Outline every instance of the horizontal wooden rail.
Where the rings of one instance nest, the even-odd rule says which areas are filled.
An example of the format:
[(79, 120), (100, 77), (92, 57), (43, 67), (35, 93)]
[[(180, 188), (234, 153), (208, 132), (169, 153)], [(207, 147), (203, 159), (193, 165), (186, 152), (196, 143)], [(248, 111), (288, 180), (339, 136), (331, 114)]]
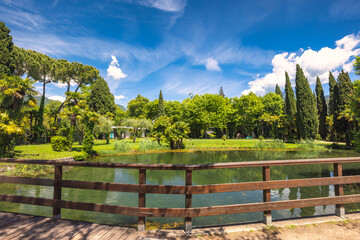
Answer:
[(157, 208), (135, 207), (131, 207), (112, 205), (92, 203), (77, 202), (64, 200), (58, 200), (10, 195), (0, 194), (0, 201), (27, 204), (60, 208), (73, 209), (106, 213), (120, 214), (125, 215), (145, 217), (194, 217), (218, 215), (251, 212), (269, 211), (276, 210), (317, 206), (354, 203), (360, 202), (360, 195), (347, 195), (331, 197), (314, 198), (306, 199), (269, 202), (256, 203), (206, 207), (190, 208)]
[[(360, 175), (353, 176), (328, 177), (320, 178), (297, 179), (289, 180), (276, 180), (263, 182), (263, 181), (254, 182), (234, 183), (223, 184), (203, 185), (182, 186), (180, 185), (158, 185), (136, 184), (111, 183), (107, 182), (93, 182), (85, 181), (61, 180), (60, 182), (63, 188), (72, 188), (96, 190), (124, 192), (160, 194), (198, 194), (217, 193), (258, 190), (273, 189), (316, 186), (329, 185), (349, 184), (360, 183)], [(25, 177), (0, 176), (0, 183), (10, 183), (31, 185), (52, 186), (54, 185), (54, 179), (45, 179)]]
[(314, 164), (346, 163), (360, 162), (360, 157), (353, 157), (349, 158), (336, 158), (314, 159), (306, 159), (284, 160), (255, 161), (243, 162), (230, 162), (224, 163), (202, 164), (190, 164), (186, 165), (182, 164), (147, 164), (125, 163), (96, 162), (76, 161), (47, 160), (20, 159), (0, 158), (0, 163), (11, 163), (26, 164), (49, 165), (74, 166), (79, 167), (90, 167), (113, 168), (138, 169), (155, 170), (198, 170), (213, 169), (236, 168), (258, 167), (271, 166), (299, 165)]

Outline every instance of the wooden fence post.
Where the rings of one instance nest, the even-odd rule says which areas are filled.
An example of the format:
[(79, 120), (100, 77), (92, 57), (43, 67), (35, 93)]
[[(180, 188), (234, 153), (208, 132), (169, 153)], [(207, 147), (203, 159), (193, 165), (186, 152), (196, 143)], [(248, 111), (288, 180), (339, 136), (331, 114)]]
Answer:
[[(53, 199), (56, 200), (61, 200), (62, 184), (61, 185), (62, 175), (62, 166), (60, 165), (55, 165), (54, 168), (55, 172), (54, 173), (54, 186)], [(53, 214), (52, 219), (61, 219), (61, 208), (60, 208), (53, 206)]]
[[(185, 230), (186, 234), (191, 234), (192, 230), (192, 218), (190, 217), (185, 217)], [(192, 206), (192, 194), (186, 194), (185, 197), (185, 208), (191, 208)], [(186, 186), (191, 186), (192, 184), (192, 170), (186, 170)]]
[[(336, 204), (336, 208), (335, 212), (336, 216), (338, 216), (342, 218), (345, 218), (345, 211), (344, 204)], [(334, 176), (343, 176), (342, 164), (340, 163), (334, 163)], [(340, 185), (335, 185), (335, 196), (342, 196), (344, 193), (343, 189), (343, 185), (342, 184)]]
[[(270, 225), (272, 224), (272, 220), (271, 211), (264, 211), (263, 221), (265, 225)], [(262, 167), (263, 173), (263, 181), (270, 181), (270, 166), (264, 166)], [(269, 189), (264, 189), (263, 192), (263, 202), (270, 202), (271, 200), (271, 190)]]
[[(138, 207), (145, 207), (146, 205), (146, 198), (145, 192), (139, 192), (138, 199)], [(146, 169), (139, 169), (139, 185), (146, 184)], [(145, 217), (138, 217), (138, 230), (139, 232), (144, 231), (146, 230), (145, 219)]]

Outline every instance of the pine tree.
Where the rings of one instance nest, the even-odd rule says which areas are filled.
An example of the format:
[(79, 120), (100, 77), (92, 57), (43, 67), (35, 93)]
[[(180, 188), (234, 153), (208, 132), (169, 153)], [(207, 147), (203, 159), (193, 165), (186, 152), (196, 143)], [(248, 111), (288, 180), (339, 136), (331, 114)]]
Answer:
[(163, 97), (161, 89), (159, 95), (159, 100), (157, 113), (157, 117), (165, 116), (164, 108)]
[(13, 74), (14, 68), (14, 66), (12, 66), (12, 53), (14, 45), (13, 46), (12, 38), (10, 34), (9, 35), (10, 31), (5, 25), (5, 23), (0, 21), (0, 74), (4, 74), (9, 76)]
[(285, 113), (287, 116), (287, 118), (288, 140), (293, 141), (295, 137), (296, 127), (296, 123), (295, 119), (296, 115), (296, 101), (293, 89), (292, 89), (290, 80), (287, 72), (285, 72), (285, 79), (286, 77), (285, 84)]
[(223, 87), (221, 86), (219, 91), (219, 95), (225, 97), (224, 90), (223, 92)]
[(98, 77), (98, 79), (93, 84), (89, 99), (89, 108), (102, 115), (103, 115), (109, 112), (110, 113), (115, 114), (116, 110), (116, 105), (115, 103), (113, 94), (111, 93), (107, 83), (102, 77)]
[(329, 104), (329, 115), (333, 115), (334, 113), (335, 106), (334, 89), (337, 83), (332, 73), (329, 70), (329, 91), (330, 95)]
[(298, 134), (299, 138), (304, 139), (313, 139), (316, 137), (318, 129), (318, 122), (316, 110), (316, 100), (314, 95), (311, 89), (308, 81), (305, 77), (303, 71), (297, 63), (296, 68), (296, 94), (297, 100), (296, 98), (297, 114), (297, 124)]
[(340, 138), (345, 135), (346, 144), (350, 146), (351, 140), (351, 131), (352, 127), (350, 121), (344, 116), (344, 112), (351, 103), (353, 92), (353, 85), (347, 72), (346, 73), (342, 70), (338, 77), (337, 84), (334, 89), (334, 93), (335, 105), (333, 119), (334, 123), (334, 127)]
[(326, 139), (327, 133), (326, 125), (327, 107), (325, 98), (324, 93), (320, 79), (317, 76), (316, 87), (316, 96), (317, 110), (319, 122), (319, 133), (322, 139)]
[(279, 86), (277, 85), (279, 84), (276, 84), (275, 93), (278, 94), (283, 100), (283, 94)]

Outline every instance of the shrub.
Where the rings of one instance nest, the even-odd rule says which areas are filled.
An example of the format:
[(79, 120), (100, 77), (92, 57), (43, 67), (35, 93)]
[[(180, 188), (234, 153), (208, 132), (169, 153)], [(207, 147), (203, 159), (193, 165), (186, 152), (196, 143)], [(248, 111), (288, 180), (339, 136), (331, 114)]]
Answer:
[(297, 149), (302, 150), (308, 151), (310, 150), (323, 151), (327, 150), (324, 146), (317, 144), (316, 144), (314, 140), (306, 139), (308, 140), (301, 140), (298, 142), (297, 143)]
[(144, 152), (152, 150), (156, 150), (165, 149), (165, 147), (164, 147), (157, 143), (157, 142), (146, 139), (147, 140), (143, 140), (140, 142), (139, 149), (140, 152)]
[(116, 152), (123, 153), (129, 152), (131, 148), (131, 146), (129, 142), (125, 140), (119, 140), (121, 141), (116, 141), (114, 145), (114, 149)]
[(276, 139), (278, 140), (271, 141), (273, 142), (269, 142), (263, 141), (261, 140), (255, 143), (254, 147), (257, 149), (285, 149), (286, 147), (285, 143), (283, 141)]
[(51, 138), (51, 143), (53, 151), (67, 151), (69, 147), (68, 139), (66, 137), (60, 136), (55, 136)]
[(89, 157), (89, 155), (85, 152), (83, 151), (79, 153), (74, 156), (74, 160), (77, 161), (82, 161)]

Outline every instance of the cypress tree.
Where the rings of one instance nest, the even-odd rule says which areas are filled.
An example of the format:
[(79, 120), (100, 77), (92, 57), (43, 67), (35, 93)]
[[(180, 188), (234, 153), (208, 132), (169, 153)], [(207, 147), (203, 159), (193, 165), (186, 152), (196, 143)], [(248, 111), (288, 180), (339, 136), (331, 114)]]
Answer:
[(348, 105), (350, 105), (352, 99), (353, 91), (353, 85), (347, 72), (346, 73), (342, 70), (338, 77), (337, 84), (334, 89), (334, 93), (335, 105), (333, 119), (334, 123), (334, 127), (340, 138), (345, 134), (346, 145), (350, 145), (351, 141), (351, 124), (348, 119), (344, 118), (344, 111)]
[(9, 34), (10, 32), (9, 28), (6, 27), (4, 22), (0, 22), (0, 74), (11, 75), (12, 75), (14, 70), (14, 66), (12, 66), (12, 53), (14, 45), (12, 41), (12, 36)]
[(159, 95), (159, 100), (157, 113), (157, 117), (165, 116), (164, 108), (163, 97), (161, 89)]
[(225, 97), (224, 90), (223, 92), (223, 87), (221, 86), (219, 91), (219, 95), (223, 97)]
[(337, 83), (332, 73), (329, 70), (329, 91), (330, 95), (329, 104), (329, 115), (333, 115), (334, 114), (334, 110), (336, 105), (335, 104), (334, 89)]
[(283, 100), (283, 94), (279, 86), (277, 85), (279, 84), (276, 84), (275, 93), (278, 94)]
[(326, 103), (323, 89), (319, 77), (317, 77), (316, 86), (316, 96), (317, 110), (319, 122), (319, 133), (322, 139), (326, 139), (327, 133), (326, 125), (327, 107)]
[(296, 68), (296, 94), (297, 100), (296, 98), (297, 114), (297, 124), (298, 134), (299, 138), (304, 139), (313, 139), (316, 137), (317, 133), (318, 122), (316, 110), (316, 100), (314, 95), (311, 89), (308, 81), (305, 77), (303, 71), (297, 63)]
[(296, 127), (296, 123), (295, 119), (296, 113), (296, 102), (294, 92), (291, 86), (291, 83), (287, 72), (285, 72), (285, 79), (286, 77), (285, 84), (285, 114), (287, 115), (288, 135), (288, 140), (292, 141), (295, 137)]
[(93, 84), (89, 99), (89, 108), (102, 115), (103, 115), (109, 112), (113, 114), (115, 114), (116, 110), (116, 105), (115, 103), (113, 94), (111, 93), (107, 83), (102, 77), (98, 77), (94, 84)]

